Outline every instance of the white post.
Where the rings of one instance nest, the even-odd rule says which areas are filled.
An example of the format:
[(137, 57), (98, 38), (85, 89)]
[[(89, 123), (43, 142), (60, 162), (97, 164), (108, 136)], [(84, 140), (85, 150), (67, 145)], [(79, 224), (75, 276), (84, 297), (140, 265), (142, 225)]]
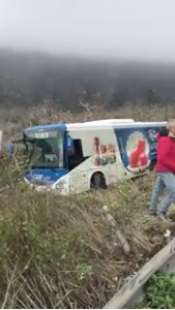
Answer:
[(2, 131), (0, 129), (0, 154), (1, 156), (2, 148)]

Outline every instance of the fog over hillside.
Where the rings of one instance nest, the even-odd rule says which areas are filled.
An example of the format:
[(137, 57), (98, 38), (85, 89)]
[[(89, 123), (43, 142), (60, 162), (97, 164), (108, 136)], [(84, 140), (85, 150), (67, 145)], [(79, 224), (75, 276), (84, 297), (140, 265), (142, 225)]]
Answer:
[(147, 62), (94, 60), (86, 58), (55, 56), (39, 52), (28, 52), (16, 51), (8, 49), (0, 49), (0, 106), (7, 102), (10, 104), (30, 105), (48, 103), (58, 104), (64, 109), (78, 109), (81, 103), (98, 104), (102, 104), (113, 107), (124, 104), (128, 101), (153, 104), (152, 103), (161, 104), (168, 101), (175, 101), (175, 65)]

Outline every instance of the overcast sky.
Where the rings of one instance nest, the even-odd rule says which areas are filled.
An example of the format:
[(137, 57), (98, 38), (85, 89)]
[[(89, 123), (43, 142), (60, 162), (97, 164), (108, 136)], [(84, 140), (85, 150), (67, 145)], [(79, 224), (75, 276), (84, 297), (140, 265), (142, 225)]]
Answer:
[(175, 0), (0, 0), (0, 46), (6, 46), (14, 48), (21, 48), (46, 51), (52, 52), (58, 54), (78, 54), (83, 56), (112, 58), (147, 59), (153, 59), (167, 61), (175, 60)]

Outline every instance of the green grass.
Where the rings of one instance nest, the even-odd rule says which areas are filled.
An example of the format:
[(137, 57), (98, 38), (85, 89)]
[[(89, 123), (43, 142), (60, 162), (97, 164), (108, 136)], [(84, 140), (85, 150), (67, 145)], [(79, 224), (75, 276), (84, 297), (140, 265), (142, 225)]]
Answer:
[(149, 280), (145, 287), (145, 295), (143, 303), (139, 306), (139, 308), (143, 308), (162, 309), (174, 309), (175, 307), (175, 275), (174, 273), (170, 274), (162, 273), (157, 273)]

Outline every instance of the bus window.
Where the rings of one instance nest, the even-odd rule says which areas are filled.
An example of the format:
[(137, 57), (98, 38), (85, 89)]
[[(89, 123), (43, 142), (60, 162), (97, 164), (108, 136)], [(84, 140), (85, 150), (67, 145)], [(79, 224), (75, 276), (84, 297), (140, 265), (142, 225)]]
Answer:
[(74, 153), (74, 143), (72, 138), (70, 138), (72, 137), (68, 135), (67, 138), (67, 152), (68, 156), (75, 154)]
[(68, 164), (69, 170), (72, 170), (74, 168), (87, 158), (83, 156), (82, 143), (80, 139), (73, 139), (72, 142), (73, 140), (72, 152), (68, 152)]

